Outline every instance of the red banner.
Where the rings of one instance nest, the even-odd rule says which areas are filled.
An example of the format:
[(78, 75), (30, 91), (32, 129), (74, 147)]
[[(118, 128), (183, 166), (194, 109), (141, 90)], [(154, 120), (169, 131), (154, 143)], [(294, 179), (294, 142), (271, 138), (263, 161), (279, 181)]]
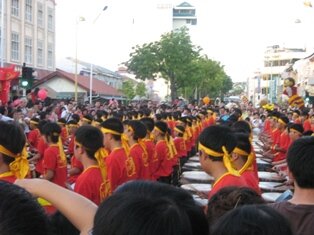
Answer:
[(20, 72), (15, 71), (15, 65), (12, 65), (9, 67), (4, 68), (0, 67), (0, 99), (2, 102), (2, 104), (6, 104), (8, 102), (8, 98), (10, 90), (11, 80), (15, 79), (19, 76)]

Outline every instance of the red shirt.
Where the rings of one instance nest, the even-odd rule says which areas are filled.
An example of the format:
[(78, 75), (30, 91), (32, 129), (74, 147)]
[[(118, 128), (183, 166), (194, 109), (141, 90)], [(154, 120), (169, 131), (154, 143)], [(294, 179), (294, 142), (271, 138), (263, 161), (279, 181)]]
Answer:
[(243, 177), (241, 176), (236, 176), (229, 173), (226, 173), (220, 177), (213, 185), (211, 190), (209, 193), (208, 198), (210, 198), (221, 189), (225, 187), (231, 186), (244, 187), (249, 187), (247, 183)]
[(41, 157), (37, 160), (36, 167), (36, 171), (41, 174), (45, 173), (44, 172), (43, 165), (43, 159), (45, 150), (50, 146), (45, 142), (45, 141), (43, 137), (40, 137), (37, 148), (38, 152), (38, 153), (40, 156)]
[(71, 136), (71, 139), (68, 146), (68, 152), (70, 155), (74, 154), (74, 149), (75, 141), (75, 137), (73, 133)]
[[(80, 172), (82, 172), (84, 168), (81, 162), (82, 161), (80, 161), (74, 156), (72, 156), (71, 159), (71, 168), (76, 168), (80, 169)], [(77, 179), (81, 173), (74, 175), (72, 175), (68, 178), (68, 182), (71, 184), (75, 183)]]
[(16, 177), (12, 172), (5, 172), (1, 174), (0, 175), (0, 180), (8, 182), (13, 184), (17, 178)]
[(174, 140), (175, 148), (176, 146), (177, 156), (179, 158), (188, 156), (187, 155), (187, 151), (185, 141), (183, 138), (184, 137), (176, 137)]
[(308, 131), (312, 129), (311, 126), (311, 124), (310, 119), (306, 119), (303, 124), (304, 132)]
[(157, 180), (159, 177), (163, 177), (168, 176), (172, 173), (173, 159), (170, 159), (170, 153), (167, 145), (165, 140), (161, 140), (157, 142), (156, 147), (156, 152), (158, 160), (158, 165), (157, 170), (154, 175), (154, 176)]
[(100, 192), (103, 181), (101, 173), (99, 166), (90, 166), (81, 173), (78, 177), (75, 184), (74, 191), (82, 195), (92, 201), (97, 205), (99, 205), (101, 201)]
[(154, 162), (156, 162), (158, 160), (157, 157), (155, 150), (155, 145), (153, 141), (149, 139), (144, 139), (144, 141), (148, 155), (148, 157), (150, 173), (151, 177), (150, 175), (151, 180), (153, 178), (152, 176), (155, 171), (154, 168)]
[(44, 153), (43, 164), (45, 175), (47, 171), (47, 170), (51, 170), (54, 172), (54, 176), (51, 180), (52, 182), (61, 186), (64, 187), (67, 179), (67, 167), (66, 162), (61, 159), (58, 146), (51, 145), (46, 149)]
[(62, 143), (65, 144), (66, 143), (68, 136), (68, 132), (66, 127), (62, 127), (60, 137), (61, 135)]
[(280, 136), (279, 143), (279, 147), (283, 150), (281, 151), (276, 153), (274, 159), (273, 157), (273, 162), (279, 161), (284, 159), (286, 158), (286, 154), (290, 145), (290, 139), (289, 135), (287, 131), (283, 131)]
[(126, 154), (125, 150), (121, 147), (122, 148), (117, 148), (113, 149), (106, 159), (105, 161), (106, 161), (108, 172), (108, 179), (111, 184), (111, 190), (113, 191), (120, 185), (130, 180), (136, 179), (136, 177), (137, 177), (135, 164), (132, 158)]
[(32, 130), (29, 132), (27, 137), (28, 139), (28, 141), (31, 146), (32, 147), (36, 149), (37, 149), (38, 143), (41, 136), (39, 131), (36, 127), (36, 129)]
[(132, 156), (134, 160), (139, 180), (140, 179), (150, 179), (151, 177), (150, 171), (149, 164), (148, 154), (144, 152), (144, 151), (139, 143), (135, 143), (130, 149), (130, 156)]
[(247, 170), (243, 172), (241, 176), (243, 177), (248, 185), (248, 187), (253, 189), (254, 190), (259, 194), (261, 194), (261, 191), (259, 187), (259, 181), (256, 177), (255, 172), (251, 170)]

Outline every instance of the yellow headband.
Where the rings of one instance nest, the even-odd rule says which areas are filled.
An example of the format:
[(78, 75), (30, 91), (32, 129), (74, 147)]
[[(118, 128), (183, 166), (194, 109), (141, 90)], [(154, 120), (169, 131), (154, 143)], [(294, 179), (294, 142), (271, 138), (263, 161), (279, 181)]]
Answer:
[(247, 156), (250, 154), (245, 151), (237, 147), (233, 150), (233, 152), (238, 154), (242, 156)]
[(9, 166), (11, 172), (19, 179), (23, 179), (28, 174), (29, 170), (29, 166), (27, 158), (28, 154), (27, 153), (26, 147), (24, 147), (21, 153), (15, 154), (10, 151), (7, 149), (2, 145), (0, 145), (0, 153), (6, 155), (15, 159)]
[(182, 134), (184, 134), (184, 131), (181, 130), (176, 127), (175, 128), (174, 130)]
[(93, 121), (86, 118), (82, 118), (82, 121), (87, 121), (85, 122), (91, 123)]
[(107, 134), (121, 135), (123, 134), (116, 131), (102, 127), (101, 129), (102, 133)]
[(284, 125), (287, 125), (287, 123), (286, 123), (281, 119), (279, 117), (278, 122)]
[(163, 134), (165, 134), (165, 132), (164, 132), (159, 128), (156, 126), (155, 125), (154, 129), (162, 133)]
[(39, 123), (35, 121), (31, 120), (30, 123), (36, 125), (40, 124)]
[(238, 176), (240, 175), (239, 172), (234, 169), (231, 163), (230, 156), (225, 146), (222, 146), (222, 149), (223, 153), (217, 152), (205, 146), (200, 143), (199, 142), (198, 148), (199, 146), (199, 150), (203, 150), (206, 154), (211, 156), (214, 157), (222, 157), (224, 165), (230, 174), (232, 174)]
[(78, 128), (80, 126), (76, 124), (68, 124), (68, 127), (74, 127)]
[(61, 122), (57, 122), (57, 124), (61, 125), (65, 125), (66, 123)]

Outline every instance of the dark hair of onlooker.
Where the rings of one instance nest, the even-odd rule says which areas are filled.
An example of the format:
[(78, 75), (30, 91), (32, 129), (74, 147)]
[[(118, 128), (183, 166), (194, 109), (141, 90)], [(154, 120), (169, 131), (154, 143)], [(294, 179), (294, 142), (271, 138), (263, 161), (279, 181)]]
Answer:
[[(123, 134), (124, 128), (122, 123), (121, 120), (120, 120), (116, 118), (109, 118), (100, 124), (101, 126), (101, 127), (115, 131), (119, 133)], [(118, 141), (119, 140), (121, 140), (121, 135), (117, 135), (113, 134), (113, 138)]]

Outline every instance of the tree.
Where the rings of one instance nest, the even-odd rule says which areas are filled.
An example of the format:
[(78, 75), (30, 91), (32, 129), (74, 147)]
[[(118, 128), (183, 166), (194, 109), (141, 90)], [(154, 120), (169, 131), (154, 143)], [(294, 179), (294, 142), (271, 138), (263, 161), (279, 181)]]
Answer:
[(134, 84), (132, 81), (128, 80), (124, 82), (123, 81), (122, 88), (122, 92), (127, 98), (127, 100), (130, 100), (134, 98), (135, 97)]
[(146, 87), (145, 83), (141, 82), (137, 84), (135, 90), (135, 95), (137, 95), (141, 97), (145, 96), (146, 94)]
[(170, 91), (172, 100), (176, 99), (178, 89), (183, 88), (188, 84), (193, 74), (193, 61), (199, 57), (200, 48), (193, 45), (192, 44), (187, 28), (183, 27), (178, 30), (167, 33), (162, 35), (160, 41), (154, 42), (140, 46), (137, 45), (134, 49), (135, 51), (130, 54), (130, 59), (125, 63), (129, 70), (135, 74), (137, 78), (144, 80), (147, 79), (155, 79), (159, 77), (162, 77), (170, 82)]

